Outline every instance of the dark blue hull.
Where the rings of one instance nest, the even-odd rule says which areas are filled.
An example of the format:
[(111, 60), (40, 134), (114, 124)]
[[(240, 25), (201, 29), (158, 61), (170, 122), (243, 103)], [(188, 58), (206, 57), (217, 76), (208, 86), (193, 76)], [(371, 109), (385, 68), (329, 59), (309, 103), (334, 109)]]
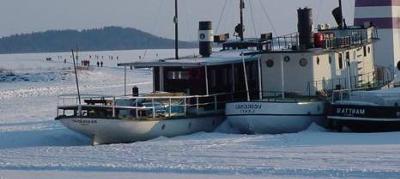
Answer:
[(384, 106), (353, 105), (333, 104), (329, 106), (328, 115), (329, 127), (335, 130), (340, 131), (345, 127), (355, 132), (381, 132), (396, 131), (400, 131), (400, 107)]

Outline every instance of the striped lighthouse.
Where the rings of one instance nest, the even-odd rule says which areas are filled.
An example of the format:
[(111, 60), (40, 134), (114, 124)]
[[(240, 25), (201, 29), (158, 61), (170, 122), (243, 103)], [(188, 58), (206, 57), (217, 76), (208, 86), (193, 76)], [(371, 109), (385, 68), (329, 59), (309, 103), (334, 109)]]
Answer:
[(397, 66), (400, 66), (400, 0), (355, 0), (355, 16), (354, 25), (362, 25), (367, 22), (370, 22), (377, 27), (380, 40), (376, 43), (375, 47), (375, 54), (376, 64), (380, 66), (388, 67), (393, 69)]

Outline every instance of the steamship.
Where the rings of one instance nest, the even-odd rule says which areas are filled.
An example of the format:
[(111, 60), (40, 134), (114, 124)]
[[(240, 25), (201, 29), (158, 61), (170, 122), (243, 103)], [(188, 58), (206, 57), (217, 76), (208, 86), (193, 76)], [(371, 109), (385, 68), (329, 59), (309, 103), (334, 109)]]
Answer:
[(400, 130), (400, 88), (388, 88), (390, 89), (385, 89), (370, 91), (338, 91), (336, 97), (338, 98), (335, 102), (331, 104), (328, 113), (328, 118), (330, 122), (331, 128), (337, 131), (342, 131), (346, 128), (354, 132), (377, 132), (396, 131)]
[[(247, 89), (258, 89), (258, 96), (254, 98), (249, 97), (244, 101), (227, 102), (225, 113), (227, 121), (233, 127), (243, 133), (254, 134), (274, 134), (299, 132), (309, 127), (312, 122), (328, 127), (330, 123), (326, 120), (327, 104), (335, 90), (376, 89), (385, 85), (391, 81), (386, 79), (391, 75), (385, 72), (387, 68), (375, 65), (374, 55), (374, 45), (378, 40), (377, 29), (370, 23), (366, 23), (356, 26), (347, 26), (343, 18), (341, 0), (338, 7), (332, 12), (339, 26), (332, 28), (327, 25), (319, 25), (317, 30), (313, 32), (312, 10), (307, 8), (298, 9), (298, 32), (293, 35), (273, 38), (269, 42), (271, 48), (263, 49), (258, 52), (259, 76), (258, 86), (251, 86)], [(279, 48), (280, 44), (284, 44), (283, 48)]]
[[(142, 68), (151, 68), (153, 72), (153, 92), (149, 94), (138, 95), (138, 89), (133, 90), (135, 95), (126, 96), (126, 86), (124, 87), (125, 95), (121, 97), (88, 95), (66, 95), (60, 96), (56, 119), (68, 128), (91, 138), (93, 144), (125, 143), (153, 139), (161, 136), (170, 137), (203, 131), (211, 132), (224, 121), (225, 102), (245, 100), (246, 92), (244, 76), (249, 77), (248, 84), (253, 86), (257, 84), (258, 73), (244, 74), (243, 61), (247, 66), (248, 70), (257, 72), (257, 61), (261, 45), (267, 45), (265, 41), (255, 40), (244, 41), (242, 23), (236, 27), (237, 36), (242, 40), (228, 41), (229, 35), (225, 34), (214, 36), (211, 21), (204, 21), (199, 23), (199, 36), (200, 56), (179, 57), (178, 48), (178, 23), (176, 14), (175, 18), (176, 34), (175, 42), (176, 49), (175, 58), (138, 62), (118, 64), (118, 66), (123, 67), (125, 71), (124, 79), (126, 85), (126, 71), (129, 67)], [(223, 50), (217, 53), (212, 53), (212, 44), (216, 41), (223, 44)]]
[[(277, 133), (296, 132), (305, 129), (314, 121), (322, 124), (326, 122), (326, 100), (335, 90), (364, 87), (379, 87), (379, 77), (376, 73), (377, 68), (374, 63), (374, 42), (378, 39), (376, 27), (366, 23), (360, 26), (345, 26), (340, 8), (334, 10), (339, 27), (332, 28), (325, 24), (318, 25), (318, 31), (313, 31), (312, 9), (298, 9), (298, 32), (292, 34), (274, 37), (272, 33), (261, 34), (260, 38), (250, 39), (244, 38), (243, 18), (235, 28), (236, 39), (230, 39), (228, 34), (214, 35), (211, 21), (203, 21), (199, 23), (199, 56), (178, 57), (178, 22), (176, 17), (175, 58), (117, 64), (126, 70), (131, 67), (153, 69), (153, 90), (151, 94), (138, 95), (135, 89), (135, 95), (127, 96), (125, 87), (125, 97), (99, 96), (60, 96), (56, 120), (60, 120), (68, 128), (91, 138), (94, 144), (103, 144), (142, 141), (152, 139), (161, 136), (170, 137), (203, 131), (211, 132), (225, 120), (231, 127), (245, 133)], [(212, 46), (215, 42), (221, 44), (222, 51), (212, 52)], [(240, 15), (243, 17), (244, 0), (240, 0)]]
[[(388, 88), (369, 91), (365, 90), (359, 90), (355, 91), (349, 90), (338, 90), (334, 96), (333, 101), (328, 110), (328, 120), (331, 128), (337, 131), (341, 131), (345, 129), (355, 132), (372, 132), (395, 131), (400, 130), (400, 115), (399, 100), (400, 92), (398, 86), (400, 63), (400, 52), (398, 49), (399, 40), (398, 36), (400, 29), (400, 25), (393, 20), (399, 17), (398, 11), (394, 10), (398, 5), (392, 1), (378, 1), (356, 0), (355, 5), (355, 17), (354, 24), (361, 25), (368, 21), (374, 24), (377, 28), (381, 38), (375, 45), (375, 49), (376, 65), (384, 66), (390, 69), (389, 72), (380, 72), (380, 74), (385, 73), (395, 73), (395, 76), (390, 75), (390, 78), (383, 80), (391, 82), (394, 77), (394, 82), (389, 85), (396, 88)], [(372, 11), (376, 13), (366, 13)]]

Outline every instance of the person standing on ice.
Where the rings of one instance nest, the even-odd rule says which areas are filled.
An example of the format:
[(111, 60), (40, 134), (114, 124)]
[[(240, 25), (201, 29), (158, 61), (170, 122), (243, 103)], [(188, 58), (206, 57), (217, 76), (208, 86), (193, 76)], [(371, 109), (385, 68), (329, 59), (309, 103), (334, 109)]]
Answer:
[(101, 66), (100, 65), (99, 61), (97, 61), (97, 67)]
[(101, 66), (102, 68), (103, 66), (103, 62), (102, 60), (100, 64)]

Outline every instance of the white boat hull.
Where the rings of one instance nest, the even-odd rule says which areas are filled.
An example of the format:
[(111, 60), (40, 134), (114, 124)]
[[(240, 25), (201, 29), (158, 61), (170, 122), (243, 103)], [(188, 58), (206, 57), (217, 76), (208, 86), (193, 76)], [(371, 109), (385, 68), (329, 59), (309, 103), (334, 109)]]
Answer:
[(159, 120), (149, 121), (127, 120), (100, 119), (98, 118), (63, 118), (59, 120), (68, 128), (91, 138), (94, 145), (100, 144), (121, 143), (126, 143), (153, 139), (161, 136), (170, 137), (189, 134), (202, 131), (208, 132), (212, 132), (217, 126), (221, 124), (224, 118), (221, 116), (213, 116), (209, 117), (186, 118), (182, 119)]
[(228, 103), (226, 107), (226, 119), (233, 129), (234, 128), (242, 133), (251, 134), (270, 134), (293, 133), (305, 130), (310, 126), (313, 121), (319, 123), (325, 119), (325, 102), (310, 102), (300, 103), (292, 102), (294, 103), (286, 102), (265, 102), (261, 101), (259, 102), (248, 102)]

